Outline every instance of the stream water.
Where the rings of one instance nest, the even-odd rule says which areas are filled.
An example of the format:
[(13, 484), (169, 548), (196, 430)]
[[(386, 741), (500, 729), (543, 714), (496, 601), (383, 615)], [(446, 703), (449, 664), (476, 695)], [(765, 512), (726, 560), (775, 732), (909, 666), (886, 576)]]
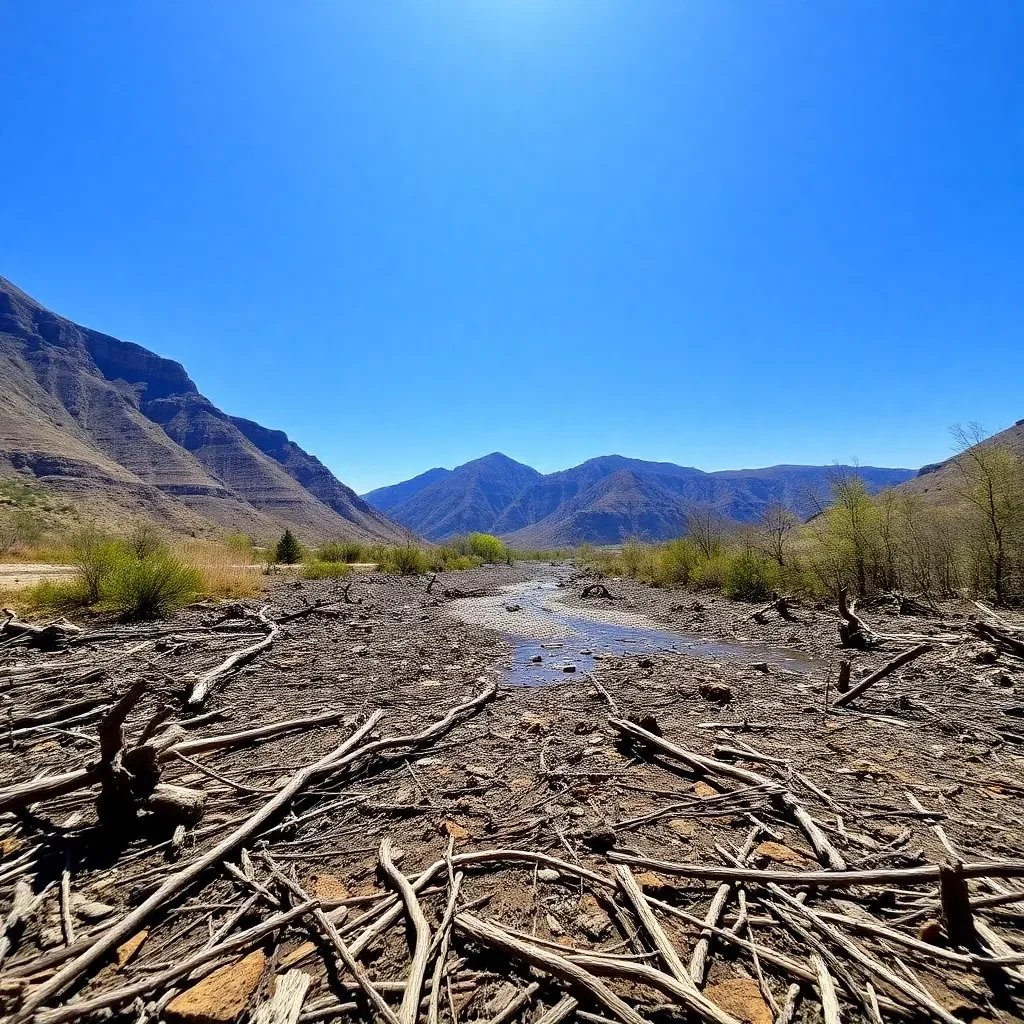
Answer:
[(452, 614), (511, 635), (515, 646), (513, 666), (505, 679), (513, 685), (532, 686), (562, 683), (593, 669), (598, 659), (626, 654), (651, 654), (665, 652), (682, 652), (719, 661), (727, 660), (742, 664), (764, 663), (804, 675), (815, 667), (815, 661), (800, 651), (745, 643), (727, 643), (671, 631), (638, 614), (611, 609), (569, 609), (554, 601), (558, 589), (556, 580), (541, 580), (504, 588), (502, 595), (458, 600), (448, 607)]

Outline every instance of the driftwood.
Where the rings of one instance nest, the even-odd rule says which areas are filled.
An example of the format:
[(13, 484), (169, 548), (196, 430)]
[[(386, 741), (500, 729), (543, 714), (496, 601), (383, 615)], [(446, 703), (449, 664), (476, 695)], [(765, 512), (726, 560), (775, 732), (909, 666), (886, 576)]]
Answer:
[(982, 622), (977, 622), (974, 629), (981, 637), (990, 641), (999, 647), (1020, 657), (1024, 657), (1024, 642), (1010, 635), (1006, 632)]
[(189, 887), (212, 866), (218, 863), (254, 835), (260, 826), (278, 812), (313, 779), (327, 775), (358, 745), (384, 713), (377, 711), (341, 745), (314, 763), (298, 771), (280, 791), (254, 814), (206, 853), (166, 879), (152, 895), (103, 934), (84, 951), (47, 981), (29, 990), (21, 1010), (21, 1016), (26, 1019), (49, 1000), (65, 991), (83, 972), (139, 930), (149, 917), (176, 895)]
[[(643, 742), (661, 753), (666, 754), (703, 773), (717, 774), (739, 780), (749, 785), (774, 789), (779, 785), (767, 777), (740, 767), (683, 749), (635, 724), (626, 720), (610, 718), (609, 723), (617, 730)], [(802, 805), (792, 793), (782, 792), (779, 797), (780, 803), (793, 817), (807, 836), (819, 858), (837, 871), (845, 870), (845, 859), (812, 820)]]
[(865, 650), (870, 649), (877, 642), (871, 630), (855, 612), (855, 599), (849, 597), (847, 588), (843, 587), (839, 589), (838, 600), (838, 607), (841, 619), (839, 626), (840, 640), (843, 647)]
[(81, 628), (64, 619), (42, 626), (37, 626), (18, 619), (13, 611), (4, 608), (0, 613), (7, 616), (6, 620), (0, 624), (0, 640), (17, 639), (24, 639), (29, 646), (47, 652), (63, 650), (72, 638), (80, 636), (83, 632)]
[(213, 688), (224, 676), (255, 658), (258, 654), (273, 644), (281, 629), (280, 624), (270, 620), (267, 614), (269, 608), (265, 607), (258, 612), (258, 618), (268, 629), (267, 635), (257, 642), (233, 653), (217, 665), (200, 675), (196, 680), (187, 699), (188, 707), (201, 706)]
[(896, 670), (924, 654), (928, 653), (933, 649), (932, 645), (924, 643), (902, 653), (875, 672), (865, 678), (855, 686), (840, 695), (833, 703), (832, 707), (843, 707), (849, 704), (867, 690)]
[(580, 594), (580, 598), (584, 599), (594, 597), (609, 599), (613, 599), (613, 595), (609, 592), (607, 588), (603, 583), (592, 583), (584, 587)]

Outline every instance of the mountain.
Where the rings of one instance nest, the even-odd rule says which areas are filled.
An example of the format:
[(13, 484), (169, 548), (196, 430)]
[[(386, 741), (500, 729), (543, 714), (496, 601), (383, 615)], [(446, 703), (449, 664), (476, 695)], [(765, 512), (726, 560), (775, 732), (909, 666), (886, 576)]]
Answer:
[(393, 485), (385, 486), (364, 494), (363, 498), (375, 508), (383, 512), (388, 512), (430, 485), (443, 478), (451, 475), (452, 471), (444, 468), (433, 468), (409, 480)]
[[(431, 540), (440, 540), (453, 535), (474, 531), (491, 532), (501, 512), (529, 485), (541, 479), (540, 473), (499, 453), (493, 453), (449, 471), (431, 471), (395, 487), (408, 489), (401, 501), (386, 507), (390, 516), (413, 531)], [(412, 484), (429, 476), (435, 474), (432, 480), (413, 489)], [(381, 492), (377, 491), (363, 497), (369, 500)], [(393, 494), (385, 494), (384, 500), (388, 501)], [(390, 493), (396, 488), (384, 488)]]
[(401, 493), (402, 501), (385, 506), (390, 516), (435, 541), (470, 528), (496, 533), (519, 547), (561, 546), (588, 542), (598, 544), (617, 543), (630, 535), (662, 540), (685, 532), (686, 509), (694, 505), (711, 506), (721, 517), (741, 522), (755, 522), (768, 504), (779, 500), (803, 517), (811, 515), (828, 494), (829, 480), (837, 471), (858, 474), (872, 493), (914, 477), (913, 470), (870, 467), (825, 467), (785, 466), (707, 473), (695, 468), (610, 455), (594, 458), (569, 469), (544, 475), (513, 462), (526, 482), (515, 494), (510, 486), (492, 494), (487, 506), (470, 527), (454, 525), (444, 510), (466, 504), (477, 508), (475, 499), (462, 503), (462, 486), (478, 477), (480, 464), (499, 465), (504, 456), (493, 455), (442, 474), (431, 483), (422, 482), (429, 474), (363, 496), (380, 509), (379, 494), (387, 501), (393, 493)]
[[(957, 454), (944, 461), (923, 466), (916, 477), (900, 485), (901, 492), (921, 495), (930, 502), (942, 505), (958, 504), (963, 500), (964, 477), (957, 465), (958, 460), (964, 456)], [(1024, 419), (1020, 419), (1012, 426), (987, 438), (980, 443), (985, 446), (997, 446), (1005, 448), (1024, 460)]]
[(85, 328), (51, 312), (0, 276), (0, 476), (13, 472), (35, 479), (92, 514), (119, 520), (145, 515), (177, 531), (204, 532), (227, 529), (266, 537), (289, 525), (310, 539), (334, 537), (398, 542), (409, 534), (338, 481), (322, 464), (281, 433), (225, 414), (204, 397), (179, 363), (161, 357), (144, 348)]

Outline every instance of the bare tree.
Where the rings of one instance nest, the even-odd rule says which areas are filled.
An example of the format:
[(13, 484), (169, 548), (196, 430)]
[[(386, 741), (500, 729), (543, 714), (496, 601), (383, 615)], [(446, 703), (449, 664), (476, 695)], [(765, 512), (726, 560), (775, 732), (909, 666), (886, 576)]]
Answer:
[(758, 536), (758, 546), (762, 553), (775, 560), (781, 568), (786, 564), (787, 548), (794, 532), (799, 524), (797, 516), (781, 501), (773, 501), (762, 512), (759, 523)]
[(966, 426), (956, 425), (950, 428), (960, 454), (954, 460), (962, 481), (960, 496), (969, 504), (979, 543), (979, 549), (990, 575), (996, 603), (1005, 604), (1009, 554), (1024, 515), (1024, 467), (1019, 459), (1006, 448), (990, 443), (980, 425), (972, 422)]
[(720, 553), (725, 529), (725, 522), (715, 511), (709, 502), (689, 506), (686, 512), (687, 535), (693, 540), (705, 558), (710, 559)]

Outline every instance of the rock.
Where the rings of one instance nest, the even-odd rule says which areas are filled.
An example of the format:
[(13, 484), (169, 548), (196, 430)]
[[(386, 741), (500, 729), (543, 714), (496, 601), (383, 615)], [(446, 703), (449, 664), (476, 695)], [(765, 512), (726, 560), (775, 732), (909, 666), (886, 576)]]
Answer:
[(932, 919), (924, 922), (918, 929), (917, 934), (918, 939), (929, 944), (938, 945), (943, 935), (943, 931), (940, 921)]
[(654, 663), (652, 659), (648, 657), (643, 657), (638, 660), (637, 664), (640, 669), (651, 669), (654, 667)]
[(693, 822), (683, 819), (673, 819), (668, 822), (668, 827), (673, 834), (680, 838), (689, 839), (693, 837), (696, 833), (696, 827)]
[(774, 862), (798, 868), (802, 868), (808, 866), (810, 862), (800, 854), (786, 846), (772, 841), (766, 841), (759, 844), (755, 849), (755, 853)]
[(577, 670), (575, 665), (571, 664), (563, 665), (561, 670), (565, 673), (575, 673)]
[(91, 921), (95, 921), (103, 919), (113, 913), (115, 908), (111, 905), (99, 902), (89, 900), (72, 898), (72, 905), (76, 914), (84, 920)]
[(705, 782), (699, 781), (694, 784), (693, 790), (696, 796), (702, 799), (708, 799), (720, 795), (717, 790)]
[(707, 987), (704, 994), (721, 1008), (747, 1024), (773, 1024), (773, 1015), (770, 1008), (763, 998), (756, 982), (747, 978), (734, 978)]
[(135, 956), (145, 941), (148, 936), (148, 930), (142, 930), (134, 935), (116, 948), (116, 961), (118, 970), (124, 968)]
[(550, 731), (552, 723), (550, 719), (540, 715), (528, 713), (521, 717), (520, 722), (526, 732), (532, 734), (546, 733)]
[(721, 704), (729, 703), (732, 699), (732, 691), (730, 687), (722, 684), (711, 683), (705, 682), (700, 684), (698, 692), (702, 698), (712, 703)]
[(469, 831), (461, 825), (455, 821), (450, 819), (444, 819), (441, 824), (441, 828), (443, 832), (458, 843), (469, 839), (470, 835)]
[(975, 658), (975, 662), (982, 664), (995, 664), (998, 660), (999, 655), (996, 649), (989, 648), (979, 651)]
[(543, 657), (538, 654), (531, 657), (530, 661), (535, 664), (539, 664), (543, 662)]
[(759, 662), (753, 663), (750, 667), (753, 669), (767, 674), (770, 670), (770, 665), (766, 662)]
[(164, 1010), (164, 1020), (171, 1024), (230, 1024), (241, 1017), (260, 982), (266, 963), (265, 953), (258, 949), (237, 962), (218, 969), (172, 1000)]
[(339, 901), (349, 898), (351, 894), (347, 887), (338, 877), (328, 874), (314, 875), (310, 888), (311, 894), (319, 899), (327, 901)]
[(545, 921), (552, 935), (557, 936), (564, 934), (564, 930), (556, 918), (551, 913), (545, 913)]
[(517, 612), (521, 611), (521, 605), (517, 604), (507, 604), (504, 609), (508, 612)]
[(599, 941), (605, 937), (611, 929), (611, 922), (606, 912), (602, 909), (593, 895), (587, 893), (581, 898), (579, 906), (579, 913), (575, 922), (577, 928), (593, 941)]
[(537, 875), (538, 879), (545, 882), (556, 882), (560, 877), (559, 871), (549, 868), (543, 868), (538, 870)]

